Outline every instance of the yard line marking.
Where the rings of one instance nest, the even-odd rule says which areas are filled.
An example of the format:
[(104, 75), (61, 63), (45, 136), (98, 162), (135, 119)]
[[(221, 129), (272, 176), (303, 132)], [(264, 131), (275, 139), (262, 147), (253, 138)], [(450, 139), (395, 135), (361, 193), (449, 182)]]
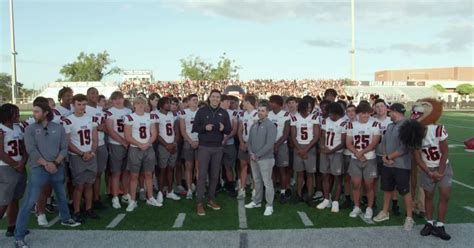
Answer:
[(459, 125), (447, 124), (445, 124), (446, 126), (459, 128), (466, 129), (474, 129), (474, 127), (463, 126)]
[(48, 228), (51, 227), (55, 224), (60, 220), (60, 216), (59, 215), (57, 216), (52, 220), (48, 223), (49, 224), (44, 227)]
[(453, 182), (468, 188), (472, 190), (474, 190), (474, 187), (463, 183), (453, 179), (452, 182), (453, 180)]
[(185, 213), (179, 213), (174, 223), (173, 228), (181, 228), (183, 226), (186, 215)]
[(127, 214), (120, 213), (122, 214), (118, 214), (106, 228), (114, 228), (123, 220), (126, 215)]
[(309, 227), (314, 226), (314, 225), (305, 212), (299, 211), (297, 213), (299, 216), (305, 227)]
[(238, 200), (238, 209), (239, 223), (239, 227), (240, 229), (244, 229), (248, 228), (247, 221), (246, 212), (244, 204), (244, 200)]
[(464, 208), (472, 212), (474, 212), (474, 208), (473, 207), (465, 206), (464, 207)]
[(359, 216), (365, 223), (371, 225), (375, 224), (371, 219), (367, 219), (365, 218), (363, 213), (360, 213)]

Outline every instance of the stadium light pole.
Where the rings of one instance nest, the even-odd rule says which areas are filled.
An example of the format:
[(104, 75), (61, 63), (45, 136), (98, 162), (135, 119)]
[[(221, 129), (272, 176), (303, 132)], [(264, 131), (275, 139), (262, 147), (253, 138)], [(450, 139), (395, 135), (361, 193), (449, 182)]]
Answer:
[(355, 13), (355, 0), (351, 0), (351, 26), (352, 40), (351, 51), (350, 49), (351, 57), (351, 80), (354, 81), (356, 80), (356, 73), (355, 62), (356, 64), (355, 57)]
[(14, 0), (9, 0), (10, 18), (10, 23), (11, 43), (11, 53), (12, 73), (12, 77), (11, 75), (12, 81), (12, 104), (16, 104), (16, 102), (15, 91), (17, 82), (16, 65), (16, 57), (17, 53), (15, 47), (15, 41), (14, 22), (13, 1)]

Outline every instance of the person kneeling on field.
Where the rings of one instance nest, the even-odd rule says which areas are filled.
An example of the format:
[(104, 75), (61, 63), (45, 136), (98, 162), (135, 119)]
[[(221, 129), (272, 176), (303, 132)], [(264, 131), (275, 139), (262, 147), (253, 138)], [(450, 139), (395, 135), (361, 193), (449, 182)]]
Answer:
[(269, 107), (267, 105), (263, 105), (258, 108), (258, 117), (259, 119), (257, 123), (253, 124), (250, 130), (248, 151), (249, 151), (251, 167), (255, 182), (255, 196), (252, 202), (244, 206), (249, 209), (261, 207), (262, 200), (264, 191), (263, 186), (265, 186), (265, 199), (267, 203), (264, 216), (268, 216), (272, 215), (273, 211), (274, 190), (272, 178), (273, 167), (275, 163), (274, 153), (273, 151), (275, 140), (277, 136), (277, 128), (268, 118)]
[(128, 157), (127, 170), (130, 171), (130, 191), (131, 199), (126, 210), (127, 212), (131, 212), (138, 207), (136, 200), (136, 192), (140, 170), (144, 173), (147, 198), (146, 204), (151, 206), (158, 207), (163, 206), (153, 196), (153, 186), (152, 177), (156, 163), (156, 156), (152, 145), (157, 137), (156, 123), (158, 118), (156, 114), (145, 113), (145, 108), (147, 103), (147, 99), (143, 97), (136, 97), (133, 102), (135, 112), (125, 117), (125, 139), (130, 143), (130, 147), (128, 151)]

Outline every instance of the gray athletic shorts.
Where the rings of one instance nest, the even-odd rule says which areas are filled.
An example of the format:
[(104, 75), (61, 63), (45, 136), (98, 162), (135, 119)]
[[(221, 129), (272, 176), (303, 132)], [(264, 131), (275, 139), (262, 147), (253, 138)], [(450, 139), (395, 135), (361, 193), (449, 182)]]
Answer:
[(248, 151), (249, 150), (245, 151), (240, 150), (240, 147), (238, 150), (238, 159), (242, 161), (246, 161), (248, 162), (250, 161), (250, 157)]
[[(435, 183), (424, 171), (420, 170), (419, 173), (419, 181), (420, 185), (423, 189), (427, 191), (432, 192), (434, 191), (436, 186), (444, 188), (453, 186), (452, 185), (453, 170), (450, 163), (448, 163), (445, 170), (444, 174), (440, 181), (439, 181)], [(433, 172), (437, 170), (439, 168), (428, 168)]]
[(102, 145), (102, 146), (97, 147), (96, 153), (97, 167), (97, 172), (99, 173), (103, 173), (105, 170), (107, 165), (109, 153), (108, 152), (106, 145)]
[(109, 144), (109, 150), (110, 166), (110, 170), (112, 173), (125, 171), (126, 170), (127, 160), (127, 149), (123, 146), (121, 145)]
[(131, 173), (138, 174), (142, 172), (153, 172), (155, 169), (156, 162), (156, 158), (155, 153), (153, 147), (149, 147), (147, 150), (143, 151), (136, 147), (130, 147), (128, 153), (128, 157), (127, 170), (131, 172)]
[(0, 166), (0, 206), (5, 206), (9, 205), (12, 201), (16, 200), (20, 200), (23, 196), (26, 186), (26, 173), (20, 173), (14, 169), (10, 166)]
[(362, 162), (356, 159), (352, 158), (349, 167), (349, 175), (352, 177), (364, 179), (372, 179), (377, 178), (377, 167), (376, 158), (372, 159)]
[(178, 154), (177, 153), (177, 152), (174, 154), (169, 153), (164, 146), (160, 145), (158, 146), (159, 156), (159, 167), (162, 168), (170, 167), (174, 168), (176, 164)]
[(224, 166), (230, 168), (234, 168), (236, 163), (235, 164), (237, 157), (237, 150), (235, 145), (233, 144), (231, 145), (225, 145), (223, 148), (223, 162)]
[(197, 160), (197, 153), (198, 149), (193, 149), (191, 145), (187, 142), (184, 142), (182, 153), (182, 159), (184, 159), (186, 161), (191, 161), (193, 162)]
[(343, 155), (344, 161), (343, 160), (344, 164), (344, 173), (345, 175), (349, 175), (349, 168), (350, 162), (352, 158), (351, 155)]
[(275, 165), (278, 167), (288, 167), (289, 165), (289, 151), (288, 144), (286, 143), (284, 143), (279, 146), (278, 151), (275, 155)]
[(322, 174), (330, 174), (336, 176), (342, 175), (344, 173), (343, 168), (344, 167), (343, 163), (343, 155), (340, 151), (340, 153), (327, 154), (321, 153), (320, 158), (320, 167), (319, 169)]
[[(317, 168), (316, 167), (316, 162), (317, 158), (316, 154), (316, 150), (314, 147), (309, 150), (308, 155), (308, 159), (304, 160), (299, 156), (295, 148), (294, 155), (294, 163), (293, 167), (296, 172), (302, 172), (304, 171), (308, 173), (315, 173)], [(304, 148), (308, 146), (309, 145), (300, 145), (300, 147)]]
[(92, 159), (89, 161), (85, 161), (80, 157), (76, 155), (69, 155), (70, 162), (70, 166), (72, 178), (72, 182), (74, 186), (89, 184), (89, 185), (94, 184), (96, 178), (97, 170), (97, 159)]

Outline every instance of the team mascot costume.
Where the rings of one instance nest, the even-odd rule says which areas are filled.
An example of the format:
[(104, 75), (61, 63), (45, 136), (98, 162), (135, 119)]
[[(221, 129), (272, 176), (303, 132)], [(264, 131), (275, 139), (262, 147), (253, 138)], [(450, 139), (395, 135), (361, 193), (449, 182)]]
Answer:
[[(400, 129), (400, 137), (401, 142), (413, 151), (411, 187), (414, 199), (415, 211), (422, 216), (426, 211), (427, 223), (420, 233), (423, 236), (433, 235), (439, 237), (444, 240), (449, 240), (450, 236), (445, 231), (443, 222), (445, 218), (451, 186), (453, 172), (448, 157), (447, 132), (444, 126), (436, 123), (440, 118), (443, 111), (442, 103), (437, 100), (430, 98), (419, 99), (413, 106), (410, 120), (404, 123)], [(438, 221), (433, 220), (433, 196), (437, 186), (440, 190), (440, 203), (438, 209)]]

